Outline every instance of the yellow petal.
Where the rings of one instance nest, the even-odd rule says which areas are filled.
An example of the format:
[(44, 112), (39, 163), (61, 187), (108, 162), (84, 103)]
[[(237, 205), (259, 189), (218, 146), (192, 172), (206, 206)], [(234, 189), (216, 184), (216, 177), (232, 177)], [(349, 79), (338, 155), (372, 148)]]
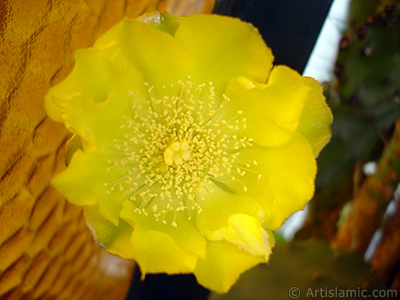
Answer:
[[(143, 80), (140, 74), (132, 69), (129, 76), (130, 82), (129, 87), (123, 88), (116, 88), (110, 91), (106, 100), (100, 103), (95, 103), (89, 94), (78, 94), (68, 99), (58, 100), (57, 105), (62, 113), (61, 118), (71, 132), (79, 135), (83, 142), (86, 150), (93, 151), (96, 143), (98, 147), (107, 144), (115, 144), (114, 140), (119, 139), (127, 130), (127, 119), (130, 118), (135, 105), (143, 105), (150, 98), (143, 84)], [(122, 127), (126, 128), (124, 131)]]
[(92, 129), (87, 125), (93, 118), (95, 112), (98, 106), (94, 102), (92, 97), (88, 94), (75, 94), (67, 98), (54, 98), (49, 94), (46, 98), (46, 110), (49, 116), (54, 120), (60, 122), (64, 122), (68, 130), (75, 134), (77, 134), (82, 137), (82, 142), (86, 141), (90, 141), (94, 139), (93, 133)]
[(100, 213), (97, 206), (85, 206), (84, 211), (85, 217), (87, 221), (87, 224), (91, 230), (97, 243), (101, 246), (105, 248), (108, 252), (126, 259), (133, 259), (133, 251), (131, 241), (131, 237), (133, 230), (132, 226), (123, 221), (119, 222), (118, 226), (116, 226), (108, 220), (103, 217)]
[(262, 256), (263, 255), (267, 257), (271, 254), (271, 246), (267, 239), (265, 242), (264, 237), (268, 237), (269, 235), (262, 227), (258, 216), (256, 217), (244, 214), (234, 214), (229, 219), (227, 226), (215, 231), (206, 233), (206, 237), (210, 240), (225, 240), (230, 242), (253, 255), (258, 256), (258, 255)]
[(196, 254), (185, 251), (180, 247), (170, 235), (162, 231), (154, 230), (149, 230), (143, 227), (138, 224), (135, 228), (131, 241), (133, 246), (134, 256), (140, 267), (143, 275), (150, 273), (165, 273), (169, 274), (188, 273), (193, 272), (197, 262), (198, 257)]
[(182, 251), (189, 254), (204, 257), (205, 253), (206, 241), (192, 222), (188, 221), (187, 216), (176, 213), (174, 218), (164, 223), (160, 220), (156, 221), (152, 215), (145, 215), (139, 211), (131, 201), (128, 200), (123, 203), (123, 207), (120, 216), (134, 227), (137, 228), (141, 228), (145, 230), (159, 231), (168, 234)]
[(200, 231), (206, 236), (225, 227), (229, 226), (229, 221), (231, 216), (237, 214), (244, 214), (256, 216), (261, 212), (261, 207), (258, 205), (256, 200), (248, 195), (238, 194), (232, 193), (224, 190), (213, 183), (207, 185), (201, 193), (200, 196), (205, 198), (201, 203), (202, 211), (196, 216), (196, 224)]
[(330, 126), (333, 120), (332, 114), (328, 106), (325, 101), (325, 97), (323, 95), (322, 86), (315, 80), (306, 76), (303, 80), (310, 88), (310, 91), (304, 106), (297, 131), (304, 135), (310, 143), (313, 149), (314, 155), (317, 156), (326, 143), (330, 140), (331, 134)]
[(240, 159), (247, 160), (252, 159), (256, 160), (257, 165), (252, 167), (255, 172), (247, 172), (245, 176), (241, 179), (246, 185), (248, 190), (247, 194), (257, 199), (265, 212), (263, 226), (268, 229), (273, 230), (278, 229), (287, 218), (294, 212), (304, 208), (308, 200), (312, 198), (314, 191), (314, 182), (317, 169), (313, 152), (307, 140), (301, 135), (297, 133), (292, 140), (282, 146), (273, 148), (267, 148), (256, 145), (248, 149), (245, 149), (241, 154)]
[(84, 150), (94, 151), (95, 145), (100, 146), (114, 144), (116, 139), (122, 139), (124, 134), (128, 131), (128, 119), (132, 119), (132, 111), (135, 109), (133, 105), (147, 105), (146, 101), (149, 97), (140, 74), (135, 71), (130, 73), (130, 77), (131, 82), (127, 88), (116, 88), (110, 91), (106, 100), (100, 103), (94, 103), (92, 98), (87, 94), (79, 94), (67, 100), (60, 100), (56, 103), (62, 112), (62, 119), (68, 129), (72, 132), (79, 135), (84, 143)]
[[(84, 101), (94, 103), (105, 101), (110, 90), (116, 87), (127, 87), (134, 82), (138, 72), (124, 62), (125, 67), (121, 67), (122, 63), (121, 55), (119, 55), (120, 50), (115, 46), (114, 47), (81, 49), (76, 52), (76, 60), (74, 68), (67, 78), (58, 84), (51, 88), (45, 98), (45, 105), (47, 113), (54, 121), (62, 122), (65, 118), (64, 114), (75, 113), (74, 108), (69, 107), (69, 102), (77, 98), (75, 101)], [(87, 103), (85, 108), (90, 108)]]
[(254, 256), (232, 244), (225, 241), (216, 241), (207, 243), (207, 248), (206, 257), (203, 259), (199, 259), (194, 273), (199, 283), (207, 288), (220, 293), (226, 293), (232, 286), (243, 272), (260, 263), (266, 262), (265, 256)]
[(110, 184), (125, 176), (126, 170), (123, 168), (114, 168), (107, 172), (109, 165), (107, 160), (111, 158), (98, 152), (86, 153), (78, 149), (74, 154), (68, 168), (59, 174), (53, 179), (52, 183), (56, 189), (62, 193), (71, 203), (79, 205), (93, 205), (98, 204), (100, 208), (100, 212), (103, 216), (117, 226), (119, 219), (119, 213), (122, 207), (122, 202), (127, 195), (122, 192), (106, 193), (110, 188)]
[(186, 79), (193, 64), (193, 60), (183, 47), (170, 34), (157, 30), (142, 22), (135, 20), (124, 19), (98, 39), (92, 48), (79, 50), (76, 54), (76, 62), (73, 70), (69, 76), (63, 81), (50, 89), (45, 100), (46, 111), (51, 118), (58, 122), (62, 122), (65, 118), (64, 114), (74, 114), (74, 109), (66, 109), (64, 104), (74, 97), (85, 98), (91, 97), (93, 102), (101, 102), (106, 100), (109, 92), (113, 89), (119, 87), (129, 90), (137, 86), (138, 74), (144, 75), (140, 82), (146, 81), (150, 86), (154, 86), (153, 91), (157, 96), (164, 97), (162, 86), (170, 86), (178, 81)]
[[(119, 89), (115, 89), (110, 92), (107, 100), (102, 105), (93, 115), (88, 124), (92, 131), (93, 138), (91, 142), (97, 147), (105, 152), (109, 151), (113, 152), (117, 151), (117, 141), (127, 140), (125, 135), (128, 134), (132, 137), (132, 129), (129, 128), (129, 121), (132, 120), (132, 112), (135, 110), (134, 105), (144, 104), (148, 98), (148, 94), (139, 86), (132, 86), (129, 90)], [(130, 143), (130, 148), (134, 147), (134, 143)]]
[(193, 63), (193, 59), (176, 39), (168, 33), (155, 29), (151, 26), (137, 20), (129, 19), (125, 19), (108, 31), (97, 40), (94, 46), (95, 48), (112, 47), (119, 49), (117, 61), (123, 66), (126, 65), (131, 66), (138, 70), (143, 76), (144, 81), (155, 87), (153, 88), (156, 95), (162, 97), (162, 86), (168, 86), (175, 83), (180, 80), (185, 80), (190, 73)]
[[(98, 199), (93, 193), (92, 188), (83, 183), (83, 181), (90, 177), (92, 172), (91, 163), (87, 163), (90, 156), (82, 151), (78, 149), (73, 156), (69, 167), (65, 170), (56, 176), (52, 181), (53, 186), (59, 191), (72, 203), (78, 205), (93, 205), (97, 203)], [(96, 182), (92, 182), (96, 186), (99, 184)]]
[(273, 57), (271, 50), (265, 44), (261, 36), (255, 28), (249, 24), (234, 18), (211, 15), (194, 15), (184, 19), (177, 30), (175, 36), (195, 59), (195, 64), (192, 71), (193, 77), (197, 79), (200, 83), (207, 83), (212, 80), (216, 88), (217, 95), (222, 92), (229, 79), (239, 76), (247, 76), (259, 82), (265, 82), (272, 67)]
[(246, 128), (242, 130), (243, 135), (253, 139), (257, 143), (263, 146), (274, 147), (281, 145), (289, 140), (298, 127), (300, 117), (308, 93), (309, 87), (302, 81), (302, 77), (296, 71), (284, 66), (277, 66), (272, 71), (267, 84), (259, 84), (245, 77), (241, 77), (231, 80), (226, 89), (225, 94), (231, 100), (224, 103), (224, 108), (227, 116), (238, 119), (240, 124), (245, 117)]

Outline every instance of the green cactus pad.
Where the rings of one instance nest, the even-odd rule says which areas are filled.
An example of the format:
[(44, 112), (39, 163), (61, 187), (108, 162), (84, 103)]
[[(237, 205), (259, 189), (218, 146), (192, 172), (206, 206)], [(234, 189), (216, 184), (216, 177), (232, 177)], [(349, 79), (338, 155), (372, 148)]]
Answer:
[(381, 130), (385, 130), (391, 127), (396, 119), (400, 117), (400, 8), (396, 6), (386, 6), (383, 12), (367, 19), (361, 27), (353, 34), (345, 36), (341, 42), (341, 47), (337, 60), (336, 73), (338, 80), (338, 90), (340, 98), (346, 103), (350, 104), (357, 108), (361, 114), (363, 114)]

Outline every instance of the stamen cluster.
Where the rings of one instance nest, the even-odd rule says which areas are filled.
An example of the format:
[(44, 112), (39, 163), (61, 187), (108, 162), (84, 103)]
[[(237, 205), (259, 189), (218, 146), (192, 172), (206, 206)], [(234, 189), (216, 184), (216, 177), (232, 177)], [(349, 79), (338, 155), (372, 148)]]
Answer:
[(202, 200), (198, 193), (211, 181), (217, 182), (222, 175), (229, 175), (231, 181), (245, 174), (238, 159), (241, 149), (252, 146), (252, 140), (246, 137), (238, 137), (238, 131), (246, 127), (246, 118), (240, 118), (241, 112), (231, 115), (231, 119), (225, 119), (223, 107), (225, 102), (230, 100), (225, 95), (220, 99), (216, 99), (213, 83), (195, 85), (189, 79), (167, 87), (161, 87), (165, 95), (161, 98), (155, 96), (154, 87), (146, 83), (148, 99), (138, 99), (134, 93), (130, 92), (132, 103), (130, 115), (123, 115), (125, 121), (117, 138), (113, 140), (113, 145), (119, 154), (117, 158), (109, 161), (108, 171), (115, 167), (125, 166), (127, 175), (112, 183), (104, 183), (108, 188), (106, 193), (123, 192), (135, 205), (138, 213), (146, 215), (152, 214), (156, 220), (176, 226), (175, 217), (178, 212), (186, 212), (189, 221), (195, 213), (200, 213)]

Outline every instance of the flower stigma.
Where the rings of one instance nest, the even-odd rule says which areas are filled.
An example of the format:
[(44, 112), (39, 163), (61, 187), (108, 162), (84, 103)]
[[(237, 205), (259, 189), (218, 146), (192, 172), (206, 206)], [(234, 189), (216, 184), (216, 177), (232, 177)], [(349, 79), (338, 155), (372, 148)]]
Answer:
[(130, 92), (132, 106), (131, 113), (123, 116), (125, 123), (120, 127), (121, 131), (119, 138), (114, 139), (113, 148), (119, 153), (117, 159), (108, 160), (108, 171), (112, 171), (114, 167), (126, 166), (126, 175), (114, 182), (103, 184), (108, 187), (107, 194), (118, 192), (135, 204), (135, 211), (146, 216), (151, 214), (155, 220), (177, 227), (176, 215), (184, 212), (190, 221), (195, 214), (201, 214), (203, 197), (198, 194), (204, 188), (211, 194), (213, 189), (207, 189), (206, 184), (213, 182), (222, 187), (224, 183), (236, 181), (242, 184), (245, 193), (248, 189), (238, 178), (244, 175), (251, 164), (239, 160), (240, 150), (252, 146), (252, 139), (234, 134), (246, 127), (246, 120), (239, 111), (234, 114), (228, 114), (223, 111), (224, 103), (231, 100), (224, 95), (221, 99), (217, 99), (212, 82), (195, 85), (189, 78), (185, 81), (179, 81), (169, 87), (162, 86), (163, 97), (157, 97), (152, 86), (146, 83), (147, 99)]
[(191, 152), (189, 148), (189, 144), (185, 141), (181, 142), (175, 142), (170, 145), (164, 152), (164, 162), (168, 165), (177, 164), (175, 165), (180, 165), (185, 161), (189, 159), (190, 155)]

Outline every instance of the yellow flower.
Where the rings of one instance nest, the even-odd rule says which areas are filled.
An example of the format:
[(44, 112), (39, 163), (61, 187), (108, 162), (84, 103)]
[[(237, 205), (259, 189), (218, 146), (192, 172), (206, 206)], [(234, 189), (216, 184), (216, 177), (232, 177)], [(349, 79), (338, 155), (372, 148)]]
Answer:
[(81, 138), (83, 147), (75, 152), (67, 169), (54, 179), (53, 185), (73, 203), (83, 206), (87, 222), (99, 244), (111, 253), (136, 260), (143, 273), (194, 273), (199, 283), (218, 292), (227, 292), (242, 272), (257, 264), (268, 261), (274, 242), (272, 232), (280, 227), (289, 215), (303, 207), (313, 194), (316, 169), (315, 158), (330, 136), (331, 113), (325, 102), (320, 85), (311, 78), (304, 78), (286, 66), (272, 66), (273, 55), (255, 28), (237, 19), (213, 15), (197, 15), (179, 19), (167, 13), (154, 13), (135, 20), (125, 19), (99, 38), (92, 48), (77, 51), (75, 69), (65, 80), (49, 90), (45, 105), (50, 118), (65, 124), (69, 130)]

